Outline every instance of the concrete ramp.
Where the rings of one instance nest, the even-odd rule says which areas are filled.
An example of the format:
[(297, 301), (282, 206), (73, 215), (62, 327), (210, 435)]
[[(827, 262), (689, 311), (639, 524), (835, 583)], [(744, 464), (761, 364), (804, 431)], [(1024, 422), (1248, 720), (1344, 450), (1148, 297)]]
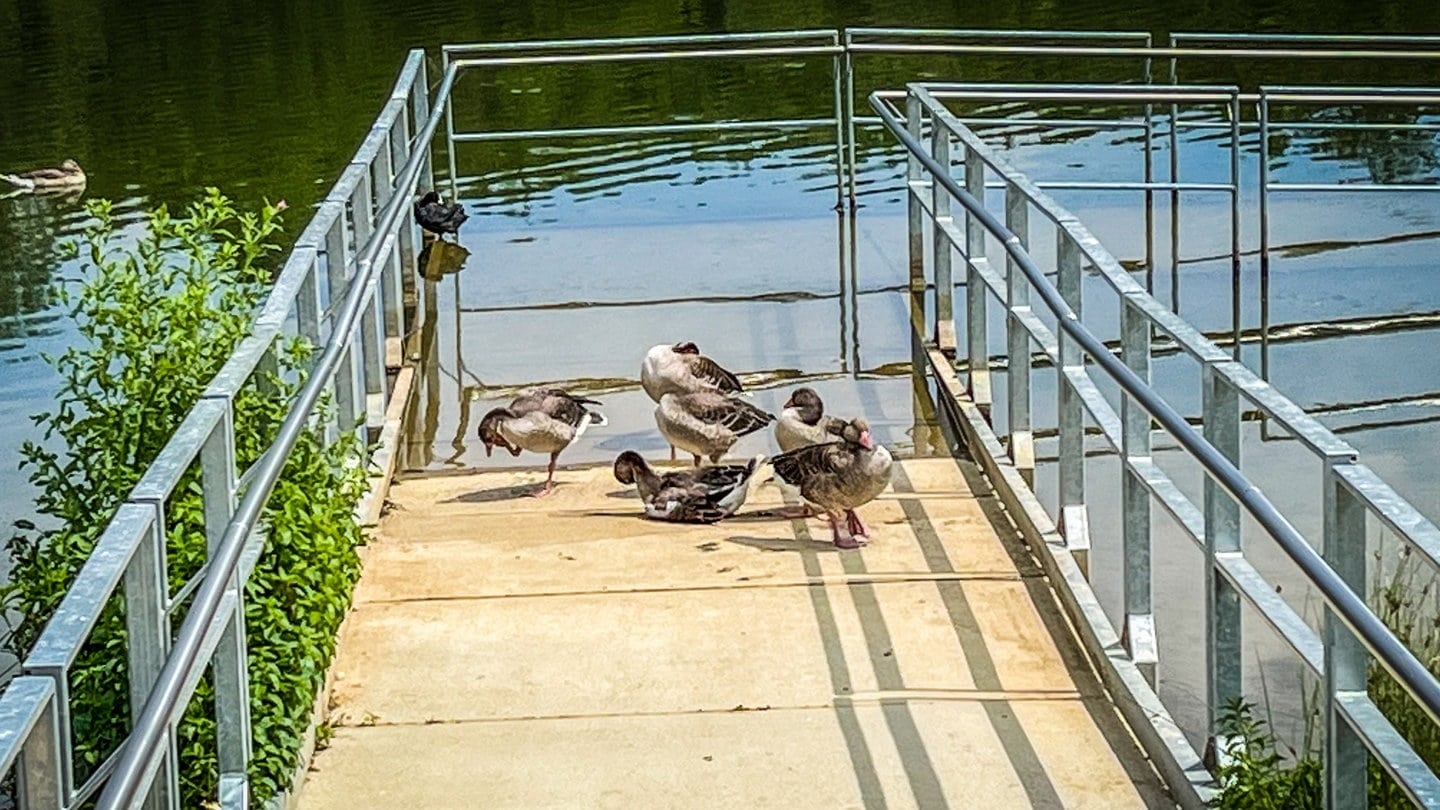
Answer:
[(971, 465), (946, 458), (908, 460), (897, 466), (893, 489), (860, 511), (873, 536), (862, 552), (837, 552), (823, 520), (788, 520), (768, 513), (781, 502), (774, 486), (760, 487), (740, 515), (716, 526), (677, 526), (643, 520), (632, 490), (617, 483), (607, 467), (561, 471), (556, 493), (542, 500), (516, 496), (544, 474), (528, 471), (417, 478), (396, 482), (341, 641), (331, 708), (333, 736), (317, 757), (299, 799), (304, 810), (361, 808), (1142, 807), (1174, 806), (1080, 658), (1041, 575), (1016, 539), (996, 535), (996, 508)]

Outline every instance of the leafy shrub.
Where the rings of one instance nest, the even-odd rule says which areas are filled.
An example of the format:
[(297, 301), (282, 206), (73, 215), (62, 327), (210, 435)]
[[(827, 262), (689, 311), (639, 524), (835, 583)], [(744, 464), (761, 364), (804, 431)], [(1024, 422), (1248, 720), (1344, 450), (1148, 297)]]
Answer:
[(1215, 807), (1239, 810), (1304, 810), (1323, 807), (1323, 780), (1320, 760), (1310, 751), (1289, 751), (1288, 756), (1277, 749), (1276, 739), (1265, 720), (1254, 717), (1254, 705), (1244, 700), (1234, 700), (1223, 709), (1220, 722), (1222, 732), (1231, 740), (1215, 774), (1223, 788), (1215, 803)]
[[(50, 447), (30, 442), (22, 449), (22, 465), (39, 491), (35, 503), (47, 526), (22, 521), (8, 545), (13, 565), (12, 581), (0, 588), (6, 608), (24, 617), (6, 642), (11, 652), (23, 658), (55, 610), (109, 520), (247, 331), (272, 273), (263, 260), (278, 250), (270, 240), (279, 230), (281, 205), (243, 213), (213, 188), (174, 218), (163, 205), (147, 214), (145, 236), (126, 247), (110, 202), (89, 202), (93, 222), (71, 248), (88, 268), (88, 281), (57, 291), (77, 325), (79, 343), (51, 361), (62, 378), (54, 409), (35, 416)], [(253, 735), (252, 794), (257, 805), (288, 785), (315, 694), (320, 687), (359, 568), (356, 548), (364, 539), (350, 512), (365, 485), (358, 442), (352, 438), (327, 446), (318, 431), (309, 431), (299, 441), (264, 512), (268, 543), (246, 587), (245, 613)], [(72, 672), (72, 704), (77, 778), (83, 779), (112, 751), (128, 730), (129, 706), (122, 595), (107, 606)], [(234, 400), (236, 457), (243, 470), (267, 447), (302, 380), (307, 347), (294, 342), (279, 350), (275, 370), (258, 372)], [(198, 806), (217, 792), (213, 692), (207, 676), (197, 690), (178, 733), (183, 806)], [(198, 469), (191, 467), (167, 504), (166, 539), (170, 592), (176, 592), (204, 564), (206, 545)]]

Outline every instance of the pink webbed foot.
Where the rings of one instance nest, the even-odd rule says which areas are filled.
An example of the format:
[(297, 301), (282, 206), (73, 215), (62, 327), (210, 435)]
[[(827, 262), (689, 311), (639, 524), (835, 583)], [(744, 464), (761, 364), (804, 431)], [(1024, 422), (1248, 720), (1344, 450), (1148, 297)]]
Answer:
[(858, 537), (869, 538), (868, 532), (860, 520), (857, 513), (853, 510), (846, 510), (846, 517), (847, 527), (852, 535)]
[(537, 498), (544, 497), (550, 494), (555, 490), (552, 482), (548, 481), (537, 488), (525, 494), (528, 497), (532, 497)]
[(863, 544), (852, 533), (848, 525), (842, 530), (838, 521), (833, 514), (828, 516), (832, 529), (832, 541), (837, 548), (844, 550), (854, 550), (860, 548)]

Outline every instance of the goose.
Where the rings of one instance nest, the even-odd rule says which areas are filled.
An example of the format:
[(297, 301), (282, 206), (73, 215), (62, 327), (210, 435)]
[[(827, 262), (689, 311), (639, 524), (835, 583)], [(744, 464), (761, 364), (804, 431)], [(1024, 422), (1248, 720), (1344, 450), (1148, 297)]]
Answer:
[[(828, 427), (830, 432), (840, 437), (841, 441), (807, 446), (776, 456), (772, 463), (775, 473), (780, 479), (799, 488), (804, 499), (825, 511), (832, 529), (832, 541), (840, 549), (855, 549), (861, 545), (857, 537), (868, 538), (868, 533), (853, 509), (870, 501), (886, 488), (890, 482), (892, 457), (886, 448), (873, 442), (867, 422), (860, 417), (847, 422), (837, 422)], [(845, 520), (843, 531), (839, 522), (842, 515)]]
[(457, 233), (462, 223), (467, 220), (468, 214), (460, 203), (445, 204), (438, 192), (432, 190), (426, 193), (414, 206), (414, 215), (417, 222), (423, 229), (442, 237), (446, 233)]
[(641, 386), (657, 404), (665, 393), (689, 393), (701, 391), (716, 391), (727, 394), (743, 391), (743, 386), (735, 375), (721, 366), (712, 359), (701, 354), (695, 343), (686, 341), (671, 345), (661, 344), (650, 348), (642, 362), (641, 373)]
[(840, 441), (839, 435), (829, 429), (831, 425), (844, 422), (836, 417), (824, 415), (823, 401), (813, 389), (806, 387), (796, 389), (784, 404), (783, 409), (775, 425), (775, 438), (783, 453), (809, 445)]
[(667, 393), (662, 396), (655, 411), (655, 418), (660, 431), (671, 445), (691, 453), (698, 467), (702, 456), (709, 457), (715, 464), (740, 437), (761, 429), (774, 420), (774, 416), (741, 399), (732, 398), (714, 391), (700, 391), (686, 394)]
[(482, 417), (478, 429), (488, 457), (497, 444), (517, 457), (522, 450), (550, 454), (546, 483), (530, 495), (541, 497), (553, 491), (553, 478), (559, 453), (577, 441), (590, 425), (604, 426), (606, 421), (602, 413), (588, 410), (583, 406), (602, 404), (594, 400), (575, 396), (557, 388), (535, 388), (522, 391), (508, 406), (492, 409)]
[(717, 465), (657, 474), (636, 451), (625, 451), (616, 459), (613, 469), (616, 479), (624, 484), (636, 484), (647, 517), (658, 520), (689, 523), (714, 523), (735, 513), (745, 502), (751, 480), (765, 458), (761, 454), (746, 464)]
[(0, 174), (0, 177), (17, 187), (30, 190), (85, 186), (87, 179), (85, 172), (74, 159), (66, 159), (57, 167), (40, 168), (12, 174)]

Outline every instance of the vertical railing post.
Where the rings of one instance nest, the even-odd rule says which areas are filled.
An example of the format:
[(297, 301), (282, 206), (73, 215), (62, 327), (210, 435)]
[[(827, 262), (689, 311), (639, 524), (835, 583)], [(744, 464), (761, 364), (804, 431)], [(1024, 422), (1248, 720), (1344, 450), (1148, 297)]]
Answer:
[[(243, 595), (243, 585), (235, 575), (227, 587), (234, 596), (234, 607), (212, 657), (216, 725), (220, 807), (226, 810), (244, 810), (249, 807), (248, 769), (252, 755)], [(213, 554), (220, 544), (235, 509), (237, 483), (232, 399), (225, 397), (208, 398), (220, 403), (223, 409), (221, 418), (200, 449), (203, 512), (208, 554)]]
[[(146, 501), (138, 504), (154, 509), (149, 530), (144, 535), (123, 575), (125, 602), (131, 721), (137, 720), (167, 658), (171, 639), (166, 607), (168, 596), (165, 568), (164, 504), (160, 501)], [(160, 752), (160, 766), (150, 789), (144, 806), (149, 810), (178, 810), (178, 757), (174, 729), (168, 731), (167, 746)]]
[[(1006, 263), (1007, 415), (1009, 438), (1007, 444), (1007, 453), (1012, 463), (1029, 484), (1033, 486), (1035, 462), (1031, 416), (1031, 373), (1030, 336), (1021, 317), (1030, 313), (1030, 285), (1019, 264), (1007, 250)], [(1029, 200), (1017, 185), (1007, 181), (1005, 192), (1006, 228), (1013, 234), (1022, 250), (1029, 248)]]
[(1258, 98), (1259, 176), (1258, 180), (1259, 196), (1259, 240), (1260, 336), (1261, 345), (1260, 370), (1262, 379), (1269, 381), (1269, 294), (1270, 272), (1270, 219), (1269, 196), (1270, 174), (1269, 160), (1270, 154), (1269, 100), (1266, 89), (1261, 87)]
[[(371, 297), (360, 319), (360, 332), (359, 351), (363, 384), (365, 423), (373, 427), (383, 424), (384, 413), (383, 394), (385, 383), (382, 303), (378, 294)], [(380, 237), (374, 230), (374, 195), (372, 187), (372, 166), (365, 166), (352, 193), (351, 206), (354, 221), (356, 254), (361, 253), (372, 240)], [(351, 283), (368, 283), (369, 268), (357, 267)]]
[[(950, 194), (936, 178), (931, 181), (933, 226), (932, 230), (932, 256), (935, 267), (935, 327), (933, 333), (937, 348), (948, 354), (954, 354), (956, 347), (956, 339), (953, 303), (952, 244), (943, 226), (952, 223)], [(951, 163), (951, 134), (940, 117), (932, 117), (932, 156), (949, 174)]]
[(846, 148), (845, 139), (845, 125), (846, 119), (845, 108), (842, 97), (842, 88), (844, 84), (844, 67), (841, 60), (845, 50), (840, 47), (840, 33), (837, 29), (833, 34), (832, 42), (838, 49), (832, 56), (832, 97), (836, 153), (835, 158), (837, 200), (835, 210), (842, 212), (845, 208), (846, 182), (845, 157)]
[[(1067, 548), (1084, 574), (1088, 579), (1090, 542), (1088, 527), (1088, 512), (1085, 501), (1085, 443), (1083, 403), (1069, 375), (1085, 373), (1084, 358), (1079, 346), (1063, 328), (1057, 328), (1059, 363), (1057, 372), (1058, 418), (1058, 482), (1061, 525)], [(1081, 249), (1062, 226), (1057, 231), (1057, 289), (1078, 320), (1082, 313), (1082, 284), (1083, 258)]]
[[(982, 223), (966, 210), (966, 336), (968, 364), (968, 391), (973, 402), (987, 417), (993, 401), (989, 365), (987, 300), (988, 288), (979, 271), (986, 265), (987, 232)], [(980, 152), (967, 148), (964, 161), (966, 192), (980, 204), (984, 205), (986, 167)]]
[(22, 676), (10, 682), (9, 690), (21, 690), (26, 694), (43, 695), (44, 706), (33, 728), (23, 742), (14, 772), (16, 776), (16, 806), (30, 810), (60, 810), (67, 806), (64, 770), (62, 758), (64, 750), (61, 724), (60, 696), (50, 678)]
[[(428, 72), (425, 58), (422, 53), (419, 63), (415, 81), (411, 88), (411, 98), (410, 107), (413, 115), (412, 128), (414, 133), (423, 132), (430, 118)], [(432, 153), (427, 144), (415, 144), (415, 148), (425, 150), (424, 164), (419, 176), (418, 183), (423, 189), (435, 189)], [(451, 157), (452, 179), (454, 175), (453, 161), (454, 145), (453, 137), (454, 129), (451, 106), (447, 102), (446, 107), (447, 152)], [(442, 51), (442, 69), (448, 74), (449, 61), (448, 55)]]
[[(1367, 807), (1367, 781), (1368, 753), (1362, 741), (1339, 712), (1338, 699), (1348, 693), (1365, 694), (1367, 689), (1368, 655), (1358, 639), (1327, 605), (1323, 614), (1324, 678), (1322, 699), (1325, 723), (1324, 769), (1326, 810), (1345, 810)], [(1337, 465), (1352, 461), (1349, 457), (1326, 458), (1324, 474), (1324, 529), (1322, 554), (1327, 563), (1352, 591), (1363, 599), (1366, 595), (1366, 514), (1363, 502), (1347, 488), (1337, 470)]]
[[(924, 213), (920, 196), (930, 181), (925, 181), (922, 165), (915, 154), (907, 152), (907, 220), (909, 287), (911, 292), (923, 295), (926, 288), (926, 278), (924, 258)], [(919, 99), (912, 91), (906, 98), (906, 123), (909, 134), (918, 140), (922, 131), (922, 107)], [(915, 324), (916, 329), (922, 329), (922, 324)]]
[[(1131, 658), (1152, 686), (1156, 685), (1158, 657), (1152, 608), (1151, 565), (1151, 502), (1149, 491), (1132, 466), (1131, 461), (1148, 461), (1151, 454), (1150, 415), (1128, 394), (1123, 394), (1121, 408), (1123, 465), (1121, 486), (1123, 581), (1125, 619), (1123, 641)], [(1151, 375), (1151, 324), (1143, 311), (1127, 296), (1121, 300), (1121, 348), (1123, 361), (1148, 386)]]
[[(337, 427), (341, 433), (354, 431), (361, 414), (361, 398), (357, 397), (356, 356), (355, 342), (351, 340), (336, 370), (333, 385), (335, 395)], [(346, 230), (346, 218), (342, 211), (334, 220), (326, 236), (327, 271), (330, 303), (343, 300), (350, 282), (349, 277), (350, 250)]]
[[(397, 235), (392, 247), (384, 256), (378, 293), (380, 298), (383, 315), (383, 334), (385, 341), (400, 339), (402, 328), (402, 310), (401, 263), (400, 248), (407, 229), (397, 224)], [(380, 180), (375, 189), (377, 209), (382, 209), (398, 191), (394, 186), (395, 179), (392, 170), (392, 140), (388, 131), (383, 144), (377, 153), (374, 166), (375, 174)], [(382, 341), (381, 365), (388, 365), (386, 346)]]
[[(391, 165), (397, 169), (404, 166), (412, 153), (410, 123), (408, 115), (403, 111), (395, 120), (389, 140), (391, 152)], [(402, 278), (415, 273), (418, 266), (417, 236), (415, 232), (415, 227), (408, 216), (400, 233), (399, 249), (401, 254)], [(397, 194), (405, 189), (396, 189)]]
[[(1205, 629), (1207, 672), (1207, 758), (1214, 763), (1227, 744), (1221, 737), (1220, 719), (1226, 706), (1243, 695), (1242, 636), (1240, 595), (1220, 572), (1219, 562), (1226, 557), (1238, 557), (1242, 554), (1239, 504), (1212, 478), (1206, 475), (1203, 486), (1205, 561)], [(1241, 412), (1238, 391), (1228, 378), (1219, 373), (1212, 362), (1202, 366), (1202, 427), (1204, 438), (1239, 469), (1241, 465)]]

